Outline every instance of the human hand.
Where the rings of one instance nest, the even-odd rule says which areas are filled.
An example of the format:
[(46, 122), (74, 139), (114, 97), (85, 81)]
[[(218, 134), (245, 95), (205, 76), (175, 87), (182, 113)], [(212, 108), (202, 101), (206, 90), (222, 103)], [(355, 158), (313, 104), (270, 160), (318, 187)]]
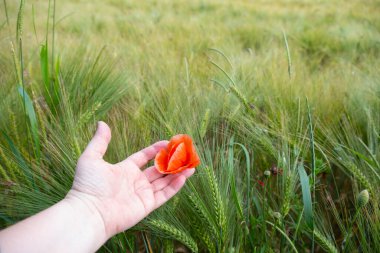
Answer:
[(160, 141), (132, 155), (123, 161), (116, 164), (111, 164), (103, 160), (104, 155), (111, 137), (111, 131), (105, 122), (99, 122), (95, 135), (79, 159), (72, 188), (64, 199), (50, 207), (18, 223), (0, 231), (0, 252), (94, 252), (98, 249), (112, 236), (133, 226), (155, 209), (163, 204), (180, 190), (188, 177), (194, 173), (194, 168), (179, 173), (165, 176), (159, 173), (154, 166), (141, 171), (140, 169), (156, 156), (159, 150), (167, 146), (168, 141)]
[(166, 176), (158, 172), (154, 166), (148, 168), (142, 171), (141, 168), (147, 164), (161, 149), (167, 146), (168, 141), (160, 141), (130, 156), (124, 160), (116, 164), (110, 164), (102, 159), (106, 151), (111, 138), (111, 131), (107, 124), (99, 121), (97, 130), (93, 138), (79, 159), (77, 165), (73, 185), (66, 198), (67, 201), (81, 202), (93, 210), (99, 213), (104, 225), (105, 236), (107, 239), (115, 234), (123, 231), (135, 225), (154, 210), (162, 205), (177, 193), (183, 186), (187, 178), (194, 174), (194, 169), (186, 170), (180, 173)]

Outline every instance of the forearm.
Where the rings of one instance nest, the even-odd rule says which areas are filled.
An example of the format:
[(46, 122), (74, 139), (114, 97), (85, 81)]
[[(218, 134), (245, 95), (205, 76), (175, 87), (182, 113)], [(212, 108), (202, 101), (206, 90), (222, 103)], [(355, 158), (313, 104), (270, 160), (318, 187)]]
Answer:
[(90, 204), (70, 196), (51, 207), (0, 232), (0, 253), (15, 252), (95, 252), (107, 239), (102, 218), (97, 210)]

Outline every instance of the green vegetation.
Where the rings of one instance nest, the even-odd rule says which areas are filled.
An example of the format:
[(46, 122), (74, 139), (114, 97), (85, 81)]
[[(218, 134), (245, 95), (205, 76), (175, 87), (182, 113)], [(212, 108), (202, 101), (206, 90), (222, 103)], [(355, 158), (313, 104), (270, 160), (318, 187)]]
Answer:
[(170, 252), (181, 247), (196, 252), (380, 252), (380, 212), (379, 208), (380, 160), (380, 7), (378, 1), (259, 1), (136, 1), (108, 0), (51, 2), (32, 0), (12, 1), (2, 0), (0, 11), (0, 225), (4, 227), (44, 209), (64, 197), (71, 185), (77, 159), (94, 132), (96, 120), (105, 120), (111, 127), (114, 134), (105, 160), (115, 162), (159, 139), (168, 139), (176, 133), (187, 133), (193, 136), (203, 163), (181, 193), (134, 228), (111, 239), (100, 251), (105, 252), (137, 251)]

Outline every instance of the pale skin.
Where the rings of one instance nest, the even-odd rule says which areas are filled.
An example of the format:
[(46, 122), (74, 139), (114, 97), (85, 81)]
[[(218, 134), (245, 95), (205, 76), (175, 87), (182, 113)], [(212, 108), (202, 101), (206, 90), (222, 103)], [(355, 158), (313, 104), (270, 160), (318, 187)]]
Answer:
[(154, 166), (141, 170), (157, 154), (159, 150), (167, 146), (168, 141), (160, 141), (130, 156), (126, 159), (116, 164), (111, 164), (103, 160), (106, 151), (111, 138), (111, 131), (107, 124), (99, 121), (97, 131), (78, 161), (73, 186), (65, 198), (51, 207), (10, 227), (0, 231), (0, 253), (15, 252), (94, 252), (98, 249), (110, 238), (114, 235), (130, 228), (136, 224), (175, 195), (183, 186), (187, 178), (195, 172), (193, 168), (174, 175), (164, 175), (159, 173)]

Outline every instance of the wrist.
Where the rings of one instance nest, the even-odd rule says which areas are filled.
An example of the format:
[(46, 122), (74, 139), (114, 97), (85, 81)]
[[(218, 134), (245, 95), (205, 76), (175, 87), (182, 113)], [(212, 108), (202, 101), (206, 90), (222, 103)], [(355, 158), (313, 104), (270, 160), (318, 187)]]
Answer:
[(81, 234), (83, 245), (92, 245), (91, 251), (95, 251), (99, 248), (109, 239), (107, 235), (103, 218), (97, 207), (95, 203), (95, 197), (79, 192), (75, 190), (70, 190), (66, 197), (60, 202), (72, 215), (73, 220), (75, 228)]
[(102, 246), (106, 242), (107, 238), (104, 228), (104, 224), (101, 216), (89, 199), (84, 198), (74, 192), (70, 191), (66, 198), (52, 206), (6, 229), (0, 231), (0, 252), (94, 252)]

